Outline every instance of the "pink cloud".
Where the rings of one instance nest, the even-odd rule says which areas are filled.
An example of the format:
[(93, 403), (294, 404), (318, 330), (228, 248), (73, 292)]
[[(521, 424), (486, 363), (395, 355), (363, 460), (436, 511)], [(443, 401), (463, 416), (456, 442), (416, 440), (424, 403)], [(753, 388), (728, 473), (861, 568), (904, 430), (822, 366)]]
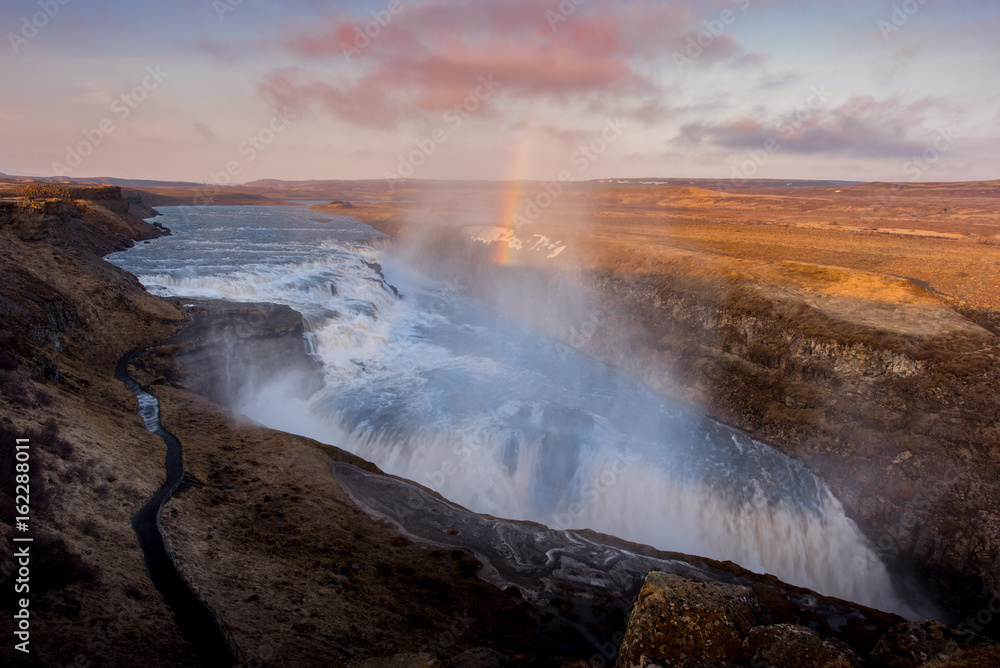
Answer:
[[(370, 44), (356, 35), (373, 21), (370, 15), (328, 17), (314, 26), (287, 31), (277, 43), (303, 60), (301, 67), (272, 71), (260, 84), (260, 91), (276, 101), (299, 109), (317, 104), (331, 114), (362, 126), (387, 127), (400, 120), (447, 109), (470, 94), (481, 76), (493, 76), (509, 100), (543, 101), (559, 105), (579, 103), (596, 112), (626, 112), (647, 123), (656, 107), (648, 102), (662, 92), (649, 67), (638, 67), (660, 59), (668, 63), (670, 52), (684, 47), (686, 38), (699, 28), (700, 14), (677, 2), (589, 0), (566, 17), (559, 13), (559, 2), (539, 3), (534, 0), (475, 2), (456, 0), (426, 0), (407, 4), (384, 26), (370, 25)], [(703, 56), (705, 63), (738, 52), (736, 40), (725, 34)]]

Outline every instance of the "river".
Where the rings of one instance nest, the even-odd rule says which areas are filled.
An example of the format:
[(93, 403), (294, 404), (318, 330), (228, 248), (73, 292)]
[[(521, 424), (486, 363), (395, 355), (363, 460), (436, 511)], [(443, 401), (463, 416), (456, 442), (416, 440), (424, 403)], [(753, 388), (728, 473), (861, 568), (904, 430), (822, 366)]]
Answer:
[(730, 561), (816, 591), (886, 610), (907, 614), (876, 554), (823, 482), (797, 462), (742, 432), (655, 394), (640, 383), (490, 309), (447, 284), (420, 275), (378, 241), (383, 235), (349, 216), (321, 216), (301, 207), (163, 207), (160, 221), (174, 233), (107, 258), (135, 274), (152, 293), (164, 296), (281, 303), (302, 312), (307, 327), (303, 345), (323, 364), (324, 388), (306, 398), (280, 374), (230, 400), (233, 408), (270, 427), (315, 438), (358, 454), (390, 473), (419, 482), (474, 511), (507, 518), (533, 520), (557, 529), (590, 528), (663, 549)]

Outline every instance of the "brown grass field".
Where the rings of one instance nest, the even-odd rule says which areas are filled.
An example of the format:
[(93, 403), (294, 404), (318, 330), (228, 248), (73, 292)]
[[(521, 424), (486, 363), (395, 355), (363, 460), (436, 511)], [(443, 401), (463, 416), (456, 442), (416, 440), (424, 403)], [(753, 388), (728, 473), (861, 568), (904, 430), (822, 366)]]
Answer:
[[(576, 247), (578, 260), (592, 267), (619, 265), (622, 254), (666, 259), (678, 250), (712, 254), (725, 266), (728, 258), (771, 263), (794, 262), (831, 266), (903, 278), (957, 305), (1000, 310), (1000, 181), (973, 184), (865, 184), (852, 187), (798, 188), (766, 185), (729, 192), (700, 187), (585, 184), (562, 193), (528, 225), (519, 227), (520, 236), (540, 234)], [(506, 194), (496, 186), (448, 186), (399, 188), (393, 202), (313, 207), (323, 212), (352, 215), (390, 233), (410, 232), (433, 223), (460, 225), (501, 225)], [(531, 201), (548, 202), (538, 184), (525, 184), (516, 211), (523, 212)], [(856, 296), (869, 296), (863, 283), (852, 288)], [(788, 279), (801, 285), (803, 276)], [(848, 284), (841, 283), (839, 290), (852, 290)]]

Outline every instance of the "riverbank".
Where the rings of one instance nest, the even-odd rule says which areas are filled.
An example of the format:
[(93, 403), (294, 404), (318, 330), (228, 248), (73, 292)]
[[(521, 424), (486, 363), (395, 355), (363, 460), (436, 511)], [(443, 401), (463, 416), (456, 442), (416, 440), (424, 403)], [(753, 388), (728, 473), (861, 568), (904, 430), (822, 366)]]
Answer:
[[(177, 667), (197, 665), (197, 655), (176, 629), (173, 616), (150, 581), (129, 519), (160, 485), (163, 477), (163, 443), (144, 429), (134, 411), (134, 398), (112, 374), (117, 360), (128, 351), (169, 337), (182, 322), (181, 312), (171, 304), (148, 295), (134, 277), (102, 261), (100, 255), (165, 233), (126, 212), (129, 205), (115, 188), (72, 195), (97, 196), (94, 200), (66, 200), (46, 192), (37, 199), (16, 200), (0, 212), (0, 302), (4, 315), (0, 377), (4, 467), (8, 467), (7, 445), (14, 437), (33, 440), (31, 495), (32, 578), (29, 592), (33, 640), (29, 656), (15, 655), (7, 642), (0, 653), (6, 665), (46, 666), (67, 665), (133, 666), (136, 662)], [(0, 498), (4, 509), (0, 540), (10, 546), (13, 488), (4, 484)], [(0, 551), (3, 574), (10, 577), (14, 564), (9, 550)]]
[(230, 643), (224, 625), (218, 622), (213, 611), (200, 600), (179, 572), (176, 555), (167, 549), (160, 520), (163, 507), (178, 491), (182, 485), (192, 483), (185, 475), (182, 443), (161, 425), (158, 399), (144, 390), (131, 376), (128, 370), (131, 362), (140, 351), (132, 351), (120, 359), (115, 370), (115, 378), (124, 384), (139, 402), (137, 412), (147, 430), (161, 438), (166, 446), (165, 469), (166, 479), (154, 495), (136, 511), (131, 520), (152, 583), (174, 614), (176, 624), (183, 636), (199, 654), (203, 665), (235, 665), (236, 661), (235, 645)]

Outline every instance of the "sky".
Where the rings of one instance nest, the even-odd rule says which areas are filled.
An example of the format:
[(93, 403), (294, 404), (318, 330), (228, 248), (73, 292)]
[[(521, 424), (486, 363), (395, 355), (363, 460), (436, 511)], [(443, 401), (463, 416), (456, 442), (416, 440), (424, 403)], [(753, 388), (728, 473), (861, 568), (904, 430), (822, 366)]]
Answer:
[(264, 179), (381, 179), (385, 178), (582, 180), (617, 177), (806, 178), (870, 181), (947, 181), (1000, 179), (1000, 2), (993, 0), (384, 0), (347, 2), (236, 0), (5, 0), (0, 7), (0, 172), (18, 175), (106, 176), (225, 184)]

